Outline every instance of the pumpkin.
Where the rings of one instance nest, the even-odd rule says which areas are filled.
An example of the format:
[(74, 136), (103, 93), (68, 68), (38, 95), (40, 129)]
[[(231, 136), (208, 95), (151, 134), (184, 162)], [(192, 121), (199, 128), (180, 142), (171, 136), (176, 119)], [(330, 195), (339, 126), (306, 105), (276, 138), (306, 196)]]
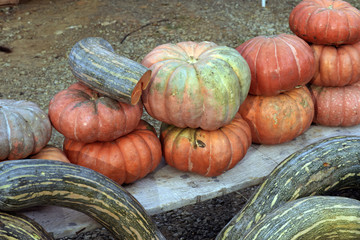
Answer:
[(250, 71), (248, 65), (241, 55), (235, 49), (224, 46), (219, 46), (211, 42), (202, 42), (198, 43), (189, 41), (175, 44), (164, 44), (155, 48), (143, 58), (142, 64), (152, 70), (152, 74), (149, 86), (143, 93), (142, 98), (145, 107), (150, 116), (162, 122), (180, 127), (201, 128), (205, 130), (215, 130), (231, 122), (235, 115), (240, 105), (246, 97), (250, 84)]
[(355, 84), (342, 87), (325, 87), (313, 85), (312, 84), (309, 88), (312, 94), (314, 101), (315, 110), (315, 114), (313, 122), (320, 125), (329, 126), (338, 126), (345, 127), (352, 126), (360, 124), (360, 82), (353, 83)]
[(246, 59), (251, 71), (251, 84), (249, 93), (253, 95), (273, 96), (292, 89), (297, 86), (307, 84), (311, 79), (315, 72), (315, 60), (314, 55), (309, 45), (297, 36), (288, 34), (279, 34), (281, 35), (267, 36), (258, 36), (248, 40), (235, 49)]
[(312, 44), (311, 47), (314, 51), (316, 66), (316, 71), (311, 83), (312, 84), (320, 86), (335, 87), (339, 87), (343, 86), (350, 85), (360, 80), (360, 42), (350, 45), (331, 46), (321, 45)]
[(0, 99), (0, 160), (9, 159), (21, 159), (38, 152), (47, 144), (51, 137), (52, 129), (48, 115), (35, 103), (29, 101), (6, 99)]
[(291, 140), (300, 135), (308, 129), (312, 122), (314, 114), (314, 105), (311, 94), (306, 86), (301, 86), (289, 91), (284, 92), (276, 96), (263, 96), (249, 95), (240, 107), (239, 112), (249, 125), (251, 130), (252, 140), (253, 143), (266, 144), (280, 144)]
[(125, 135), (135, 129), (139, 122), (143, 112), (141, 101), (136, 105), (132, 105), (112, 99), (103, 95), (79, 82), (77, 82), (56, 94), (50, 101), (48, 114), (53, 125), (56, 130), (68, 138), (87, 143), (99, 141), (111, 141)]
[(162, 156), (161, 145), (154, 128), (144, 120), (140, 120), (138, 126), (130, 133), (112, 141), (104, 142), (85, 143), (65, 138), (63, 145), (64, 151), (71, 163), (89, 168), (99, 172), (120, 184), (127, 183), (131, 183), (146, 176), (150, 172), (154, 171), (161, 161)]
[(347, 2), (339, 0), (302, 0), (291, 12), (289, 18), (289, 24), (291, 31), (304, 40), (316, 44), (332, 45), (351, 44), (360, 41), (360, 11)]
[(232, 168), (241, 160), (242, 160), (251, 144), (251, 132), (247, 123), (241, 117), (238, 112), (231, 123), (213, 131), (208, 131), (198, 128), (179, 128), (173, 125), (169, 125), (164, 122), (161, 126), (160, 140), (162, 144), (163, 154), (166, 162), (171, 166), (181, 171), (192, 172), (208, 177), (217, 176)]
[[(277, 165), (258, 188), (245, 205), (228, 223), (220, 232), (215, 240), (232, 240), (243, 239), (248, 233), (280, 207), (286, 203), (313, 195), (324, 195), (329, 194), (340, 189), (352, 188), (359, 189), (360, 185), (360, 136), (339, 136), (329, 138), (310, 144), (290, 155)], [(284, 235), (290, 233), (294, 238), (274, 238), (277, 239), (315, 239), (320, 234), (315, 232), (313, 237), (300, 237), (308, 231), (302, 231), (301, 226), (305, 221), (314, 221), (316, 218), (310, 219), (305, 216), (301, 215), (290, 209), (289, 212), (299, 224), (283, 227)], [(282, 211), (276, 216), (272, 215), (273, 219), (280, 218), (286, 211)], [(326, 214), (328, 220), (335, 220), (331, 214)], [(350, 232), (341, 232), (346, 236), (351, 236)], [(343, 239), (359, 239), (359, 237), (351, 238), (340, 238)], [(358, 223), (360, 218), (355, 217)], [(360, 235), (359, 231), (353, 234)], [(325, 237), (319, 239), (330, 239)], [(314, 227), (318, 224), (314, 222)], [(343, 227), (346, 228), (346, 222)]]
[(64, 152), (60, 149), (56, 147), (50, 145), (46, 145), (45, 147), (41, 149), (38, 153), (29, 157), (31, 159), (41, 159), (56, 160), (64, 162), (70, 163), (69, 159), (66, 156)]

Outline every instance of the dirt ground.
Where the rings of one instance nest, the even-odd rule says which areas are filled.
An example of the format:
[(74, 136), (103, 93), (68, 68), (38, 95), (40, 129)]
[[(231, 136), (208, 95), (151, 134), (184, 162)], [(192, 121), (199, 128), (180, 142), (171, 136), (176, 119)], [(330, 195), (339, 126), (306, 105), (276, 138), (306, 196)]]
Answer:
[[(38, 104), (43, 110), (47, 111), (49, 101), (57, 93), (76, 81), (71, 72), (68, 65), (68, 54), (73, 45), (78, 41), (86, 37), (102, 37), (110, 43), (118, 54), (139, 62), (149, 52), (155, 47), (161, 44), (170, 42), (175, 43), (183, 41), (211, 41), (221, 45), (236, 47), (246, 40), (259, 35), (273, 35), (283, 33), (291, 33), (288, 24), (288, 16), (292, 10), (301, 0), (268, 0), (265, 8), (261, 7), (261, 0), (193, 0), (189, 1), (171, 0), (70, 0), (23, 0), (18, 6), (6, 7), (0, 7), (0, 57), (0, 98), (32, 101)], [(61, 147), (64, 138), (54, 130), (50, 143)], [(151, 122), (158, 131), (160, 122), (150, 117), (144, 112), (143, 118)], [(360, 0), (347, 0), (354, 6), (360, 9)]]

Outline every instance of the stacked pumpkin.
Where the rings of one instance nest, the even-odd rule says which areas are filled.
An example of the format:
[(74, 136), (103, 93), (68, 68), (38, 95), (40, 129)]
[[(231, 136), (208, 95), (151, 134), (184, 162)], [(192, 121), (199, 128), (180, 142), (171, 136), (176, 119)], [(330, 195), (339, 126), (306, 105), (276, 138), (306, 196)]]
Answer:
[[(80, 81), (61, 91), (54, 96), (50, 102), (48, 114), (54, 128), (65, 136), (63, 149), (70, 162), (95, 170), (110, 178), (120, 184), (133, 182), (145, 176), (156, 168), (161, 160), (161, 146), (155, 130), (150, 124), (141, 119), (143, 111), (143, 106), (140, 100), (142, 81), (146, 81), (141, 78), (139, 82), (129, 76), (128, 72), (146, 74), (151, 72), (138, 63), (122, 58), (114, 53), (110, 45), (104, 40), (100, 38), (86, 38), (74, 45), (69, 56), (71, 69)], [(125, 86), (127, 82), (119, 82), (120, 76), (137, 83), (136, 86), (127, 87), (132, 94), (126, 94), (125, 90), (114, 87), (109, 84)], [(111, 74), (116, 75), (117, 80), (111, 79)], [(99, 76), (103, 76), (109, 82), (104, 82)], [(118, 93), (122, 97), (116, 99)], [(121, 63), (122, 67), (115, 66)], [(120, 73), (121, 69), (125, 72)]]
[(217, 176), (234, 167), (245, 155), (251, 144), (251, 133), (248, 125), (237, 112), (241, 104), (247, 96), (250, 84), (250, 71), (247, 63), (235, 49), (224, 46), (219, 46), (211, 42), (194, 42), (190, 41), (173, 44), (164, 44), (156, 47), (144, 57), (142, 64), (152, 70), (151, 80), (148, 88), (143, 92), (142, 99), (145, 107), (150, 116), (162, 122), (160, 136), (164, 159), (169, 165), (182, 171), (194, 172), (206, 176)]
[(314, 114), (314, 105), (309, 90), (305, 85), (310, 81), (314, 74), (315, 70), (315, 62), (314, 55), (309, 45), (303, 40), (295, 35), (285, 34), (271, 36), (258, 36), (248, 40), (235, 49), (245, 58), (248, 63), (251, 71), (251, 84), (248, 96), (240, 107), (239, 111), (243, 118), (247, 121), (250, 126), (252, 135), (252, 142), (261, 144), (278, 144), (289, 141), (300, 135), (308, 129), (312, 122)]
[(289, 18), (290, 29), (298, 36), (309, 42), (314, 53), (316, 70), (310, 86), (311, 91), (314, 99), (315, 109), (314, 123), (329, 126), (351, 126), (360, 124), (360, 11), (345, 1), (337, 0), (304, 0), (297, 5), (292, 11)]

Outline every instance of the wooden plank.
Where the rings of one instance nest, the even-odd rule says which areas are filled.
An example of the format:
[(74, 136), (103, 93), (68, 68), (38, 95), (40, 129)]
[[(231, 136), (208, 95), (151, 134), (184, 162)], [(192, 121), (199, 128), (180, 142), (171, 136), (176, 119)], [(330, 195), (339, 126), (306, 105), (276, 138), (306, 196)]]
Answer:
[[(127, 186), (126, 189), (135, 196), (148, 212), (151, 215), (178, 208), (216, 197), (251, 186), (261, 183), (265, 177), (269, 174), (278, 163), (291, 154), (309, 144), (328, 137), (342, 135), (360, 135), (360, 125), (355, 127), (341, 128), (317, 126), (313, 126), (301, 136), (287, 143), (276, 145), (259, 145), (253, 144), (242, 161), (238, 163), (235, 167), (222, 175), (209, 178), (190, 173), (181, 172), (169, 166), (162, 162), (156, 170), (143, 179)], [(45, 207), (35, 208), (22, 212), (26, 215), (32, 218), (39, 223), (48, 231), (53, 233), (56, 238), (75, 235), (75, 233), (83, 231), (89, 231), (101, 226), (85, 215), (73, 210), (59, 207), (49, 206)]]

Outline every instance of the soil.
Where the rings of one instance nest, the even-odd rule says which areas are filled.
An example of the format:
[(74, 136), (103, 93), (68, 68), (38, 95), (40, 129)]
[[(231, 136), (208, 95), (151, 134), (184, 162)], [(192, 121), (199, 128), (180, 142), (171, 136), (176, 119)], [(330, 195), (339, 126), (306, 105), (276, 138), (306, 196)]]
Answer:
[[(261, 7), (261, 1), (247, 0), (206, 0), (179, 1), (173, 0), (164, 1), (160, 0), (57, 0), (28, 0), (20, 1), (20, 5), (8, 7), (0, 7), (0, 27), (1, 31), (0, 40), (0, 98), (32, 101), (38, 104), (43, 110), (47, 111), (49, 101), (57, 93), (77, 81), (72, 75), (68, 65), (68, 54), (73, 45), (78, 41), (86, 37), (102, 37), (110, 43), (118, 54), (139, 62), (150, 51), (155, 47), (163, 43), (187, 41), (211, 41), (221, 45), (236, 47), (248, 39), (261, 35), (273, 35), (283, 33), (291, 33), (288, 24), (288, 16), (292, 10), (301, 0), (268, 0), (265, 8)], [(173, 219), (183, 219), (185, 215), (189, 217), (188, 221), (176, 221), (169, 230), (170, 221), (166, 214), (162, 215), (157, 222), (163, 227), (161, 231), (168, 231), (172, 237), (167, 239), (213, 239), (215, 232), (230, 219), (247, 199), (242, 197), (254, 191), (246, 188), (245, 192), (231, 194), (197, 206), (200, 210), (195, 212), (196, 206), (192, 206), (170, 213)], [(209, 226), (190, 236), (179, 230), (170, 231), (182, 222), (186, 225), (193, 225), (200, 218), (198, 224)], [(53, 135), (49, 143), (61, 147), (64, 137), (54, 130)], [(158, 131), (160, 123), (144, 112), (143, 119), (147, 120), (153, 124)], [(205, 219), (198, 214), (209, 214), (209, 203), (217, 217)], [(95, 232), (95, 235), (86, 235), (75, 239), (109, 239), (109, 237), (100, 238)], [(352, 5), (360, 9), (360, 2), (356, 0), (348, 0)], [(232, 208), (232, 212), (225, 211), (228, 216), (224, 216), (222, 206)], [(216, 227), (211, 224), (223, 222)], [(204, 238), (204, 232), (210, 233)]]

